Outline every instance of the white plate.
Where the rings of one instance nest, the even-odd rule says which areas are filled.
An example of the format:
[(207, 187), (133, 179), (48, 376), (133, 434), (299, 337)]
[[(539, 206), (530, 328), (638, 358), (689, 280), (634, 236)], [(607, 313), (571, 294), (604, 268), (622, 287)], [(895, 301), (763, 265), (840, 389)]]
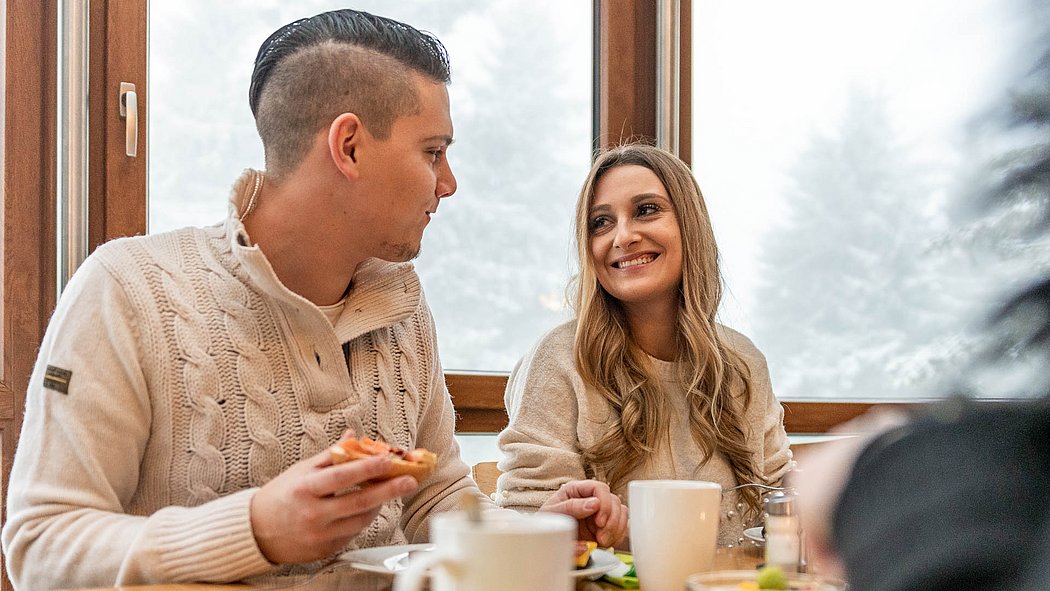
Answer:
[(748, 528), (743, 531), (743, 535), (747, 538), (756, 542), (764, 543), (763, 528), (762, 526), (755, 526), (757, 527)]
[(573, 576), (577, 578), (587, 577), (592, 579), (598, 576), (608, 572), (622, 563), (613, 553), (599, 549), (595, 549), (591, 555), (590, 566), (585, 568), (578, 568), (573, 571)]
[[(342, 555), (341, 559), (348, 562), (353, 567), (361, 570), (383, 574), (394, 574), (407, 568), (410, 557), (409, 552), (424, 552), (433, 550), (434, 546), (430, 544), (415, 544), (390, 546), (362, 549), (348, 552)], [(572, 576), (578, 578), (589, 577), (604, 574), (621, 563), (612, 553), (598, 549), (592, 552), (589, 568), (573, 569)]]

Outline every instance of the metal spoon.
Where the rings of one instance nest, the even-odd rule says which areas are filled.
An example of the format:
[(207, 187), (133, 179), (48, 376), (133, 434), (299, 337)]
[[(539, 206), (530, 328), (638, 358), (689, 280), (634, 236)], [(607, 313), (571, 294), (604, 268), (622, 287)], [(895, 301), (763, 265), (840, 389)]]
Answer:
[(756, 483), (746, 483), (724, 489), (723, 492), (726, 492), (736, 490), (747, 487), (754, 487), (769, 491), (787, 491), (792, 489), (789, 487), (780, 487)]

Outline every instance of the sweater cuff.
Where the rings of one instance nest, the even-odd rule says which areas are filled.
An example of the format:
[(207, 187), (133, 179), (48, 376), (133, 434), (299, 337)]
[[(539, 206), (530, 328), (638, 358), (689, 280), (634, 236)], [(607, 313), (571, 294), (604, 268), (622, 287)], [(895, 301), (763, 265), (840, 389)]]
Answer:
[(519, 511), (530, 507), (534, 510), (538, 509), (557, 492), (556, 490), (534, 489), (512, 489), (510, 490), (499, 490), (493, 494), (495, 503), (499, 507), (517, 510)]
[(195, 508), (175, 509), (182, 515), (177, 515), (156, 532), (160, 547), (165, 550), (160, 559), (173, 581), (229, 582), (264, 574), (276, 568), (261, 553), (251, 527), (249, 507), (251, 500), (258, 489), (252, 488), (229, 495)]

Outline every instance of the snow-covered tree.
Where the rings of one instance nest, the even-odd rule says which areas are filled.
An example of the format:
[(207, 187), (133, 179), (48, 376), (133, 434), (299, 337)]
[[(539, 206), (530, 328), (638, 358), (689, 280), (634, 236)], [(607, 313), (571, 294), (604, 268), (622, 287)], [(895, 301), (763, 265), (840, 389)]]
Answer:
[(886, 369), (891, 362), (909, 353), (916, 336), (939, 326), (937, 310), (928, 308), (927, 285), (919, 255), (930, 238), (934, 219), (927, 213), (934, 191), (904, 147), (897, 143), (882, 100), (876, 95), (855, 91), (850, 95), (842, 122), (834, 134), (815, 133), (794, 166), (786, 218), (764, 238), (762, 255), (763, 281), (757, 300), (755, 337), (772, 360), (771, 369), (779, 394), (794, 397), (851, 398), (902, 396), (904, 389)]
[[(569, 316), (563, 301), (570, 272), (571, 225), (576, 197), (590, 164), (590, 110), (589, 57), (568, 60), (563, 54), (569, 42), (563, 37), (580, 33), (558, 23), (551, 10), (538, 4), (490, 3), (459, 25), (472, 33), (475, 50), (469, 73), (454, 77), (451, 92), (470, 98), (452, 105), (457, 142), (449, 154), (461, 190), (442, 204), (427, 233), (418, 267), (432, 304), (442, 341), (444, 366), (455, 369), (468, 361), (470, 367), (510, 369), (543, 332)], [(490, 23), (481, 28), (479, 20)]]

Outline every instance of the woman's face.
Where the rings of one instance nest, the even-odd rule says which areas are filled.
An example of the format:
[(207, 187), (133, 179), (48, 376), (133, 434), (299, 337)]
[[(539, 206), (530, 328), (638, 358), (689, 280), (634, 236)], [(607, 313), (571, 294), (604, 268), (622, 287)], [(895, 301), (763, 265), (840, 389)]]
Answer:
[(588, 215), (589, 251), (598, 281), (607, 292), (621, 302), (629, 313), (637, 307), (647, 305), (676, 306), (682, 275), (682, 240), (677, 218), (666, 189), (654, 172), (640, 165), (622, 165), (608, 170), (596, 184), (592, 203)]

